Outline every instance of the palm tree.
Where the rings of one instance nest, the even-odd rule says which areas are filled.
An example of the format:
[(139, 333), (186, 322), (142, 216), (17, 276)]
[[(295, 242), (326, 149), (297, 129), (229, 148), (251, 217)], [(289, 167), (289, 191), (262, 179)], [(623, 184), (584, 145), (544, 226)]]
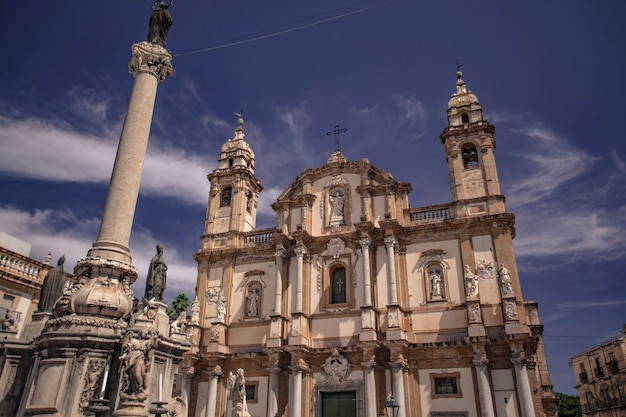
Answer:
[(180, 292), (174, 299), (171, 306), (167, 308), (167, 313), (171, 319), (176, 319), (181, 312), (186, 312), (187, 308), (192, 304), (186, 294)]

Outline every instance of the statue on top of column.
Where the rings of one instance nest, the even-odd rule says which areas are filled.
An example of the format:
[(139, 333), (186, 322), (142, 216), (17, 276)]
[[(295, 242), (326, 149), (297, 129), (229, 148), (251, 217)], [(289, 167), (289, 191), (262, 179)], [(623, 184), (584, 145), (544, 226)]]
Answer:
[(38, 309), (41, 311), (51, 311), (53, 308), (57, 300), (61, 297), (65, 280), (65, 273), (63, 267), (66, 258), (63, 255), (58, 261), (57, 266), (49, 270), (44, 279), (40, 294), (40, 299), (38, 305)]
[(153, 11), (149, 19), (149, 29), (147, 37), (147, 41), (150, 43), (159, 45), (163, 47), (167, 46), (167, 35), (169, 30), (173, 24), (173, 19), (167, 9), (172, 6), (174, 0), (170, 0), (169, 4), (166, 5), (165, 1), (156, 0), (151, 7)]
[(151, 260), (148, 273), (146, 280), (146, 286), (144, 298), (148, 300), (156, 299), (155, 300), (160, 302), (163, 298), (163, 293), (166, 287), (166, 276), (167, 266), (162, 256), (163, 254), (163, 247), (160, 243), (156, 245), (157, 253)]

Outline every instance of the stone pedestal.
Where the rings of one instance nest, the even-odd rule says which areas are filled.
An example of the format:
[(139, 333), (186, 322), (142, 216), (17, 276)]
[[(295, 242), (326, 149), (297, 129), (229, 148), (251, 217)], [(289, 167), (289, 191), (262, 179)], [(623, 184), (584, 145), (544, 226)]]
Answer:
[(170, 319), (166, 312), (167, 306), (165, 303), (157, 301), (150, 301), (144, 300), (144, 302), (138, 306), (137, 312), (132, 317), (130, 326), (136, 329), (150, 329), (155, 330), (162, 336), (170, 336)]
[(377, 340), (376, 327), (376, 313), (372, 306), (362, 306), (361, 309), (361, 329), (359, 333), (359, 341), (373, 341)]
[(31, 322), (26, 325), (20, 337), (21, 340), (27, 341), (31, 341), (40, 335), (44, 328), (46, 323), (49, 319), (53, 317), (53, 313), (50, 311), (40, 311), (38, 310), (33, 313), (31, 317)]

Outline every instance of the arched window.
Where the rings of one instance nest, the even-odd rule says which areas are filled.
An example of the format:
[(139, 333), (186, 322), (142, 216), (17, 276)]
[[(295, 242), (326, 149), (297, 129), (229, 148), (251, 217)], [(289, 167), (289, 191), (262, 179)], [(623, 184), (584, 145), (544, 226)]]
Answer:
[(251, 212), (252, 206), (252, 193), (248, 191), (246, 194), (246, 208), (247, 212)]
[(464, 144), (461, 150), (463, 163), (465, 168), (475, 167), (479, 167), (479, 163), (478, 154), (476, 148), (473, 144)]
[(261, 287), (258, 282), (254, 282), (247, 286), (245, 305), (246, 316), (251, 317), (256, 317), (260, 316), (261, 312), (261, 299), (262, 291)]
[(231, 167), (233, 167), (234, 163), (234, 159), (233, 158), (229, 158), (228, 162), (228, 166)]
[(341, 266), (336, 266), (330, 270), (330, 303), (334, 304), (347, 303), (347, 290), (346, 271), (345, 267)]
[(462, 119), (462, 123), (467, 124), (465, 123), (469, 123), (469, 118), (467, 114), (465, 113), (463, 113), (461, 117)]
[(231, 199), (232, 189), (229, 187), (223, 190), (221, 194), (220, 203), (220, 207), (226, 207), (231, 205)]

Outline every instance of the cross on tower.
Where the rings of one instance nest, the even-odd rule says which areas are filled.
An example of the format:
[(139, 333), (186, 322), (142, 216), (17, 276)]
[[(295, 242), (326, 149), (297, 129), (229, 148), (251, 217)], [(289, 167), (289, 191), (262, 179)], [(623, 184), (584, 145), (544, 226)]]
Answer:
[(335, 152), (339, 152), (339, 140), (338, 135), (347, 131), (347, 128), (342, 128), (338, 125), (337, 124), (333, 130), (326, 133), (328, 137), (329, 136), (334, 135), (335, 139)]

